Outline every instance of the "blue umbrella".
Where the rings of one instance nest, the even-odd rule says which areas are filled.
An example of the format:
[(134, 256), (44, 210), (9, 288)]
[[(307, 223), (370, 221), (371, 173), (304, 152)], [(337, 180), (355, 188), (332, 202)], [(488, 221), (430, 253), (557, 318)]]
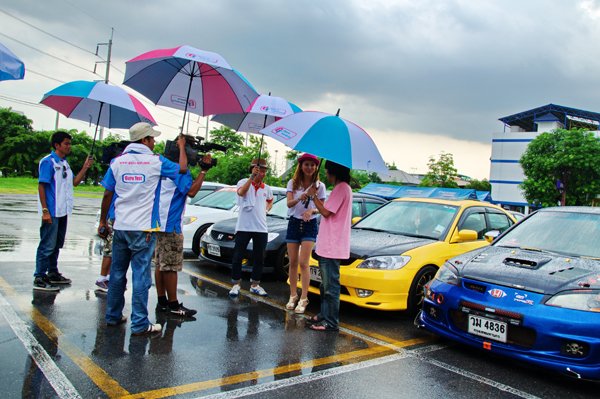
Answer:
[(15, 54), (2, 44), (0, 42), (0, 81), (5, 80), (19, 80), (24, 78), (25, 73), (25, 69), (24, 64)]

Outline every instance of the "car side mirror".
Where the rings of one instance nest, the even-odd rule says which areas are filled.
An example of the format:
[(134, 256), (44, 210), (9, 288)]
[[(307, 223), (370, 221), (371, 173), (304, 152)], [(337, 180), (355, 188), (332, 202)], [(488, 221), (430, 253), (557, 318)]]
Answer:
[(492, 231), (488, 231), (484, 236), (485, 238), (488, 243), (492, 243), (494, 239), (498, 237), (500, 235), (500, 231), (496, 230), (490, 230)]
[(474, 230), (465, 229), (458, 231), (458, 232), (454, 237), (452, 241), (452, 243), (459, 243), (472, 241), (476, 241), (478, 238), (478, 233)]
[(353, 225), (362, 219), (362, 217), (358, 216), (357, 216), (351, 219), (352, 226)]

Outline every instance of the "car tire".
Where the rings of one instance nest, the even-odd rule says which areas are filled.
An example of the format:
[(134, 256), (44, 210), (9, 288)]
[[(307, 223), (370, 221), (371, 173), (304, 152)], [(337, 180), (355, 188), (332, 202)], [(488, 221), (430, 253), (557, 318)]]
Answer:
[(274, 272), (277, 279), (283, 281), (287, 281), (289, 274), (289, 258), (287, 250), (287, 245), (283, 245), (281, 249), (278, 251), (277, 256), (275, 262)]
[(203, 225), (195, 232), (192, 243), (192, 250), (195, 255), (198, 256), (200, 255), (200, 244), (201, 238), (202, 236), (211, 225), (212, 224), (205, 224), (207, 225)]
[(438, 269), (436, 266), (431, 265), (427, 265), (420, 270), (416, 275), (411, 285), (408, 298), (407, 311), (411, 314), (415, 314), (421, 309), (424, 299), (424, 287), (428, 282), (432, 280), (436, 273)]

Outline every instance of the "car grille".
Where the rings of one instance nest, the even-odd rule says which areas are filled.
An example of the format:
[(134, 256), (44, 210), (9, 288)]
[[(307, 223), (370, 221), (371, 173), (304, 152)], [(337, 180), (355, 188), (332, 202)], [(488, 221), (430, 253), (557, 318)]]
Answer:
[[(341, 285), (340, 288), (340, 294), (343, 295), (350, 295), (349, 291), (345, 286)], [(317, 281), (311, 280), (310, 281), (310, 286), (320, 289), (321, 283)]]
[(221, 256), (219, 257), (209, 254), (208, 251), (204, 250), (203, 255), (205, 258), (219, 262), (228, 263), (232, 263), (233, 253), (233, 248), (220, 247), (220, 252)]
[(226, 241), (224, 242), (232, 241), (236, 238), (234, 234), (225, 233), (216, 231), (212, 230), (214, 231), (211, 231), (211, 237), (214, 239), (218, 241)]
[(522, 326), (523, 315), (518, 313), (499, 309), (494, 309), (486, 307), (482, 305), (464, 301), (462, 301), (458, 310), (451, 310), (449, 313), (450, 319), (455, 327), (468, 334), (468, 317), (469, 313), (476, 314), (480, 316), (498, 320), (506, 322), (508, 327), (507, 334), (507, 344), (520, 346), (529, 349), (534, 346), (537, 334), (535, 330)]

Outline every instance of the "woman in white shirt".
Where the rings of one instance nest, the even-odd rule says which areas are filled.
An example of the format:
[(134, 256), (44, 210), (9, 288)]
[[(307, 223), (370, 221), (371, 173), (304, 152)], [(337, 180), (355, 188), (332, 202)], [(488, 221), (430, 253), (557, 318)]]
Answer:
[[(313, 184), (317, 188), (316, 196), (323, 201), (325, 197), (325, 185), (319, 181), (317, 172), (319, 161), (316, 156), (306, 153), (299, 157), (297, 167), (293, 177), (287, 184), (287, 201), (289, 220), (286, 238), (288, 254), (290, 263), (289, 267), (290, 285), (290, 297), (285, 309), (293, 310), (297, 313), (304, 313), (309, 302), (307, 297), (310, 278), (309, 271), (309, 260), (316, 238), (318, 230), (317, 221), (317, 211), (312, 198), (305, 193)], [(299, 299), (297, 291), (298, 272), (298, 264), (301, 271), (302, 291)]]

